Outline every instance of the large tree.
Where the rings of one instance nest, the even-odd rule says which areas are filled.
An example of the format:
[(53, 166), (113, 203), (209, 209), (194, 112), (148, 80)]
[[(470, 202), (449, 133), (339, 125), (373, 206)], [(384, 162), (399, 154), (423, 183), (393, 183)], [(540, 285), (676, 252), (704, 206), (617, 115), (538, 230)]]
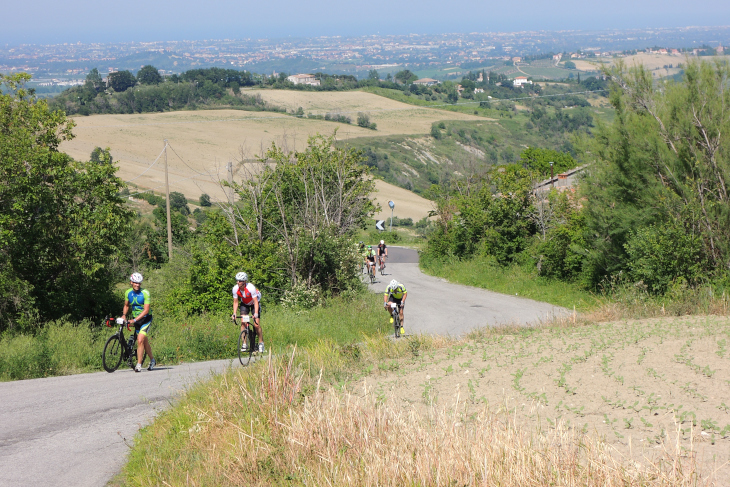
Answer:
[(136, 85), (136, 79), (133, 74), (128, 70), (111, 73), (108, 76), (110, 86), (117, 92), (123, 92), (132, 87)]
[(139, 70), (137, 74), (137, 79), (140, 84), (147, 85), (154, 85), (158, 84), (162, 81), (162, 77), (159, 72), (154, 66), (150, 65), (146, 65)]
[[(30, 325), (28, 317), (37, 311), (42, 319), (58, 318), (65, 315), (80, 318), (102, 312), (101, 306), (110, 288), (113, 264), (119, 257), (130, 215), (118, 194), (124, 183), (114, 175), (116, 169), (111, 163), (80, 163), (58, 150), (61, 141), (72, 139), (73, 123), (60, 111), (51, 112), (44, 100), (36, 100), (23, 85), (31, 78), (26, 73), (8, 76), (0, 75), (0, 82), (4, 87), (0, 97), (0, 218), (0, 331), (17, 324)], [(108, 157), (108, 150), (99, 155), (103, 159)]]
[[(584, 156), (594, 161), (588, 183), (584, 186), (588, 225), (593, 236), (586, 263), (593, 282), (622, 271), (632, 271), (638, 277), (644, 274), (637, 266), (647, 269), (655, 264), (645, 261), (651, 253), (637, 251), (664, 240), (699, 242), (702, 250), (696, 259), (706, 259), (705, 276), (726, 271), (730, 263), (730, 205), (728, 187), (730, 176), (730, 141), (727, 136), (730, 131), (730, 68), (727, 63), (694, 62), (687, 63), (683, 81), (656, 84), (650, 72), (642, 67), (627, 68), (621, 64), (606, 73), (613, 82), (611, 100), (616, 110), (616, 118), (613, 124), (599, 128), (594, 142)], [(669, 280), (680, 277), (690, 280), (698, 276), (697, 268), (677, 265), (674, 274), (669, 273), (653, 289), (662, 290)], [(666, 261), (681, 262), (684, 258), (679, 255)]]

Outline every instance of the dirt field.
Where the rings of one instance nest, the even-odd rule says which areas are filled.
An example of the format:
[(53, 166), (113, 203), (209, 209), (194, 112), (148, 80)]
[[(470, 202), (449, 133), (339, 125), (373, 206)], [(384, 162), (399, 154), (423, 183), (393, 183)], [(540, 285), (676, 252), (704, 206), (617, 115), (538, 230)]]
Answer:
[(370, 121), (377, 123), (377, 130), (374, 134), (371, 130), (369, 135), (420, 134), (426, 134), (430, 132), (432, 122), (443, 120), (484, 120), (484, 118), (460, 113), (427, 108), (420, 108), (366, 92), (305, 92), (281, 90), (256, 90), (255, 94), (260, 94), (264, 100), (278, 106), (283, 107), (290, 111), (295, 111), (301, 106), (306, 114), (324, 115), (328, 113), (337, 113), (350, 117), (355, 124), (359, 112), (364, 112), (370, 117)]
[(688, 456), (691, 448), (700, 463), (703, 475), (713, 475), (719, 486), (730, 483), (730, 348), (730, 319), (726, 317), (687, 317), (612, 323), (519, 334), (488, 333), (438, 352), (420, 353), (407, 363), (382, 363), (379, 376), (367, 379), (367, 388), (380, 396), (395, 398), (403, 408), (428, 415), (430, 405), (437, 405), (468, 425), (470, 417), (485, 407), (507, 414), (521, 424), (536, 431), (553, 429), (560, 422), (587, 434), (601, 437), (612, 446), (617, 457), (640, 463), (660, 458), (664, 450), (675, 451), (678, 442)]
[[(573, 60), (578, 70), (585, 71), (594, 71), (603, 64), (613, 64), (619, 59), (623, 60), (626, 66), (642, 65), (653, 72), (654, 76), (661, 77), (671, 76), (680, 72), (680, 69), (676, 66), (681, 63), (685, 64), (688, 58), (684, 56), (665, 55), (644, 53), (634, 55), (621, 58), (597, 58), (594, 60)], [(713, 61), (715, 59), (723, 59), (727, 61), (728, 57), (712, 56), (700, 58), (703, 60)], [(670, 65), (674, 66), (671, 68), (663, 68)], [(690, 59), (698, 59), (691, 56)]]
[(249, 158), (262, 153), (274, 142), (288, 150), (300, 150), (305, 149), (308, 137), (319, 133), (328, 135), (337, 130), (337, 139), (342, 140), (357, 137), (373, 137), (396, 134), (427, 134), (433, 122), (438, 120), (478, 118), (454, 112), (417, 108), (368, 93), (357, 92), (335, 93), (318, 93), (279, 91), (260, 91), (263, 97), (278, 105), (290, 107), (306, 106), (308, 111), (330, 112), (338, 108), (356, 121), (358, 111), (368, 111), (372, 122), (376, 122), (379, 130), (375, 131), (352, 125), (312, 119), (300, 119), (279, 113), (230, 110), (193, 111), (131, 115), (100, 115), (73, 118), (77, 125), (74, 131), (76, 138), (61, 145), (61, 150), (80, 160), (87, 160), (95, 147), (110, 147), (112, 155), (120, 167), (119, 176), (140, 188), (162, 191), (165, 179), (164, 172), (163, 140), (167, 139), (170, 145), (167, 152), (171, 190), (181, 192), (192, 199), (204, 192), (215, 198), (225, 198), (217, 182), (226, 176), (226, 163), (240, 158), (241, 151)]
[(375, 199), (376, 203), (380, 203), (382, 209), (380, 213), (376, 214), (374, 218), (388, 221), (391, 215), (391, 211), (388, 205), (388, 201), (393, 201), (394, 205), (393, 216), (400, 218), (412, 218), (414, 222), (428, 216), (429, 211), (434, 209), (431, 201), (423, 198), (416, 194), (402, 188), (392, 185), (381, 180), (376, 180), (376, 187), (377, 193)]

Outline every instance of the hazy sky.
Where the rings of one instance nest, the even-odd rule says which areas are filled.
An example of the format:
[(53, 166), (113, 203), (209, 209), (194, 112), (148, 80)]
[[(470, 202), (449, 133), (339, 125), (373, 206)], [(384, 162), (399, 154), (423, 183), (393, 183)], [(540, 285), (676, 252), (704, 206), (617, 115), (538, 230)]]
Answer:
[(273, 38), (299, 36), (470, 32), (536, 30), (577, 30), (730, 25), (730, 0), (679, 1), (675, 0), (618, 0), (614, 1), (570, 0), (559, 2), (529, 0), (515, 1), (476, 0), (444, 1), (360, 0), (356, 2), (345, 0), (259, 0), (255, 1), (223, 0), (209, 2), (185, 0), (134, 0), (107, 2), (95, 0), (73, 0), (67, 3), (47, 0), (34, 0), (29, 6), (18, 0), (6, 3), (0, 10), (0, 44), (82, 42), (116, 42), (224, 38)]

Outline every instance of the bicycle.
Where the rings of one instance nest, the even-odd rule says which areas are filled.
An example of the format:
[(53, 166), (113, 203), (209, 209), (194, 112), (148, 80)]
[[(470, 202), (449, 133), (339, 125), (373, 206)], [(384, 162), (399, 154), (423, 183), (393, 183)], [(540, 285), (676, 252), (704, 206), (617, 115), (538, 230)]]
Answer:
[[(113, 321), (119, 326), (119, 330), (106, 341), (103, 352), (102, 359), (102, 363), (103, 367), (107, 372), (111, 373), (117, 370), (123, 361), (126, 361), (131, 369), (135, 368), (137, 361), (137, 347), (136, 343), (138, 334), (136, 328), (133, 331), (129, 326), (129, 322), (121, 317), (115, 319), (106, 315), (105, 320), (106, 326), (112, 328)], [(124, 331), (125, 325), (127, 330), (133, 332), (127, 340), (125, 340)], [(143, 354), (142, 365), (146, 360), (146, 350)]]
[(383, 276), (384, 275), (385, 263), (386, 256), (385, 255), (381, 255), (380, 257), (379, 255), (379, 268), (381, 276)]
[[(236, 319), (241, 319), (244, 325), (244, 330), (240, 332), (238, 343), (238, 355), (241, 365), (247, 365), (250, 363), (252, 355), (258, 350), (258, 335), (254, 326), (249, 326), (250, 320), (250, 315), (235, 316)], [(234, 323), (238, 323), (235, 320), (234, 318)]]
[(370, 283), (373, 284), (375, 283), (375, 263), (372, 263), (374, 264), (368, 266), (368, 272), (370, 279)]
[(402, 332), (402, 328), (400, 320), (400, 307), (397, 303), (393, 302), (388, 302), (391, 309), (391, 315), (393, 319), (394, 335), (396, 339), (401, 337), (403, 333)]

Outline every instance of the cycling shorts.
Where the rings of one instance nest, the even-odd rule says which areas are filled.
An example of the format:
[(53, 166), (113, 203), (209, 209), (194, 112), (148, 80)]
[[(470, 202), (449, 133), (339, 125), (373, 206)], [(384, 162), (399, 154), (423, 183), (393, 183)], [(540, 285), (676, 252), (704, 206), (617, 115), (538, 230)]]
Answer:
[(401, 298), (397, 298), (392, 295), (390, 295), (388, 299), (388, 302), (394, 302), (398, 304), (400, 307), (402, 304), (402, 296)]
[[(253, 316), (253, 315), (255, 311), (255, 307), (252, 303), (251, 305), (241, 304), (240, 307), (240, 311), (241, 315), (249, 315)], [(262, 311), (262, 307), (260, 302), (259, 304), (259, 318), (261, 317)]]
[(375, 256), (368, 256), (367, 259), (369, 262), (373, 262), (374, 264), (375, 260)]
[(141, 322), (135, 322), (135, 329), (138, 334), (146, 336), (150, 330), (150, 327), (153, 319), (152, 315), (148, 314), (143, 318)]

